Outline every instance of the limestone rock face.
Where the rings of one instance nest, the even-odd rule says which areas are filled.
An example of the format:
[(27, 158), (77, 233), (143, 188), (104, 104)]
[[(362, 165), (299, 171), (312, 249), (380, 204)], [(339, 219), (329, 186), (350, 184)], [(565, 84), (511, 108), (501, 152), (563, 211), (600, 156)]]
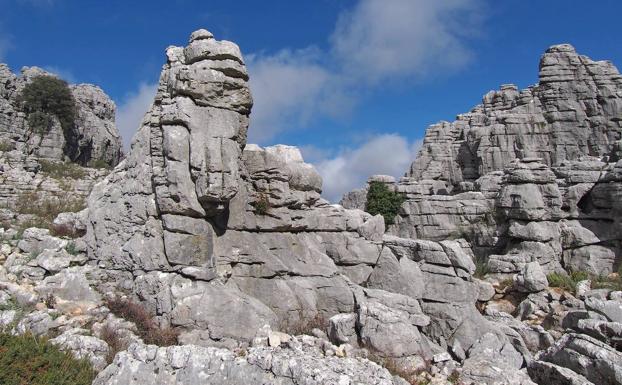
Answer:
[(0, 64), (0, 133), (0, 140), (3, 144), (3, 152), (10, 150), (19, 150), (23, 155), (54, 161), (64, 161), (65, 159), (85, 165), (93, 161), (102, 161), (111, 166), (115, 166), (122, 158), (122, 147), (120, 135), (115, 125), (115, 103), (99, 88), (89, 84), (70, 85), (76, 105), (76, 118), (75, 125), (67, 137), (58, 121), (55, 117), (49, 132), (37, 132), (29, 127), (27, 116), (21, 110), (16, 99), (27, 84), (37, 76), (56, 76), (36, 67), (23, 67), (20, 75), (13, 74), (6, 64)]
[(443, 122), (432, 126), (427, 130), (422, 149), (410, 168), (408, 176), (418, 179), (446, 180), (451, 187), (457, 186), (462, 182), (471, 182), (492, 171), (501, 170), (513, 160), (534, 157), (541, 158), (546, 165), (557, 166), (568, 160), (576, 160), (585, 155), (600, 157), (611, 154), (614, 143), (620, 139), (620, 126), (622, 77), (610, 62), (594, 61), (578, 54), (572, 46), (564, 44), (550, 47), (540, 59), (539, 83), (535, 86), (519, 91), (515, 85), (503, 85), (500, 91), (492, 91), (485, 95), (482, 103), (468, 113), (460, 115), (453, 123)]
[(72, 150), (69, 156), (72, 161), (85, 165), (94, 160), (100, 160), (111, 166), (118, 164), (122, 157), (123, 153), (120, 135), (115, 125), (115, 115), (116, 107), (114, 103), (99, 87), (88, 84), (71, 85), (72, 93), (76, 102), (78, 112), (75, 133), (71, 140), (73, 143)]

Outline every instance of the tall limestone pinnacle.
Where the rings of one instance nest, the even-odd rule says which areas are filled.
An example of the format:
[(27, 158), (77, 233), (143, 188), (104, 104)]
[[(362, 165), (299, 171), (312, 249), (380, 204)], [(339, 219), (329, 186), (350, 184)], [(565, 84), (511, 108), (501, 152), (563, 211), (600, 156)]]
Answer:
[[(91, 200), (92, 238), (108, 240), (113, 248), (92, 250), (100, 257), (119, 258), (118, 264), (125, 266), (132, 261), (147, 270), (168, 265), (164, 253), (165, 246), (173, 252), (179, 245), (179, 239), (201, 229), (199, 237), (207, 237), (206, 222), (196, 228), (192, 218), (207, 218), (216, 214), (239, 190), (239, 166), (242, 150), (246, 143), (246, 134), (252, 101), (247, 83), (248, 75), (239, 49), (235, 44), (225, 41), (217, 41), (207, 30), (199, 30), (192, 34), (188, 47), (170, 47), (166, 50), (167, 62), (163, 68), (156, 97), (140, 128), (135, 136), (127, 159), (115, 170), (106, 183), (97, 187)], [(119, 219), (129, 225), (128, 232), (116, 233), (117, 228), (109, 228), (110, 220)], [(104, 211), (110, 210), (110, 204), (117, 208), (116, 214), (123, 218), (110, 218)], [(155, 217), (166, 218), (166, 231)], [(196, 247), (203, 246), (209, 240), (201, 238)], [(189, 217), (186, 221), (178, 221), (179, 216)]]
[(430, 126), (426, 132), (422, 149), (406, 175), (418, 179), (435, 179), (447, 181), (450, 186), (459, 186), (461, 182), (471, 182), (489, 172), (501, 170), (513, 160), (534, 157), (541, 158), (548, 166), (557, 166), (567, 160), (576, 160), (585, 155), (601, 157), (610, 155), (614, 145), (622, 136), (622, 77), (612, 63), (604, 61), (593, 61), (585, 56), (579, 55), (570, 44), (551, 46), (540, 59), (539, 84), (520, 91), (513, 85), (503, 85), (499, 91), (492, 91), (484, 96), (482, 103), (467, 113), (459, 115), (454, 122), (443, 122)]

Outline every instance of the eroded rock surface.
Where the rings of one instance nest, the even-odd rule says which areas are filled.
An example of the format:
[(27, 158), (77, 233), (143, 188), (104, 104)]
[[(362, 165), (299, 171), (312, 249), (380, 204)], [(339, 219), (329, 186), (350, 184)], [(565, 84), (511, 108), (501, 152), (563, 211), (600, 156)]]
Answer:
[(23, 154), (53, 161), (64, 161), (65, 159), (85, 165), (98, 160), (114, 167), (122, 158), (122, 147), (120, 135), (115, 125), (115, 104), (99, 87), (88, 84), (71, 85), (70, 89), (76, 105), (76, 120), (72, 129), (65, 133), (56, 117), (52, 117), (52, 125), (48, 131), (39, 131), (30, 127), (26, 115), (19, 106), (18, 97), (26, 85), (38, 76), (55, 76), (37, 67), (23, 67), (20, 75), (14, 75), (6, 64), (0, 64), (0, 141), (3, 147), (2, 151), (17, 150)]

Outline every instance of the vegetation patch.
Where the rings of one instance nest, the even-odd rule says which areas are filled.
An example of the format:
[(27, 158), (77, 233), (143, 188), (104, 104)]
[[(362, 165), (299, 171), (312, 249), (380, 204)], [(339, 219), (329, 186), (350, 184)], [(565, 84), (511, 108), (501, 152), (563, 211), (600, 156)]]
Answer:
[(58, 197), (52, 198), (42, 196), (38, 192), (34, 191), (20, 195), (15, 203), (14, 210), (21, 214), (29, 214), (37, 217), (30, 221), (18, 225), (18, 228), (23, 229), (30, 227), (36, 227), (50, 229), (54, 234), (59, 236), (71, 234), (62, 234), (62, 232), (55, 232), (53, 221), (59, 213), (68, 212), (77, 212), (83, 210), (86, 206), (83, 198), (62, 198)]
[(259, 215), (264, 215), (268, 214), (268, 213), (271, 208), (271, 206), (268, 195), (265, 193), (261, 193), (256, 201), (255, 200), (252, 204), (255, 209), (255, 213)]
[(300, 314), (298, 318), (294, 320), (287, 319), (282, 321), (279, 326), (279, 331), (292, 335), (312, 335), (313, 329), (318, 329), (326, 332), (328, 328), (328, 320), (319, 313), (311, 317)]
[(108, 344), (109, 350), (107, 355), (106, 360), (108, 364), (112, 363), (117, 353), (122, 351), (127, 350), (128, 344), (122, 337), (119, 332), (107, 324), (100, 330), (100, 338)]
[(106, 305), (113, 314), (128, 321), (133, 322), (136, 326), (139, 337), (147, 344), (151, 344), (161, 346), (169, 346), (177, 344), (178, 331), (168, 327), (160, 327), (149, 312), (141, 305), (130, 300), (117, 298), (113, 298), (106, 301)]
[(473, 275), (476, 278), (481, 279), (485, 277), (489, 272), (488, 263), (488, 261), (484, 258), (477, 257), (475, 261), (476, 270), (475, 271)]
[(622, 264), (616, 273), (612, 274), (608, 276), (602, 276), (592, 277), (592, 289), (609, 289), (615, 291), (622, 291)]
[(591, 280), (591, 289), (608, 289), (616, 291), (622, 290), (622, 271), (606, 276), (601, 276), (590, 274), (584, 271), (574, 271), (567, 275), (555, 273), (547, 274), (547, 278), (550, 287), (557, 287), (569, 292), (575, 293), (577, 283), (583, 280)]
[(75, 126), (76, 114), (76, 104), (67, 82), (54, 76), (45, 75), (35, 77), (31, 82), (26, 85), (17, 100), (23, 110), (27, 115), (30, 128), (41, 135), (47, 133), (52, 127), (54, 120), (54, 116), (58, 120), (63, 130), (64, 135), (67, 143)]
[(84, 178), (87, 174), (86, 170), (82, 167), (74, 163), (57, 162), (53, 162), (44, 160), (40, 160), (39, 162), (41, 166), (41, 172), (46, 175), (55, 179), (69, 178), (72, 179), (80, 179)]
[(16, 336), (9, 334), (0, 333), (0, 384), (13, 385), (90, 385), (94, 379), (96, 374), (88, 360), (74, 358), (70, 353), (62, 351), (46, 339), (33, 336), (29, 334)]
[(590, 279), (590, 275), (586, 272), (582, 271), (574, 271), (567, 274), (553, 273), (547, 274), (547, 280), (550, 287), (557, 287), (574, 294), (576, 287), (577, 283), (583, 280)]
[[(368, 348), (369, 353), (367, 359), (385, 368), (391, 375), (400, 377), (406, 381), (409, 385), (426, 385), (430, 383), (430, 380), (424, 376), (425, 369), (411, 367), (400, 360), (392, 357), (385, 357), (378, 354)], [(426, 365), (429, 370), (430, 363), (426, 361)]]
[(0, 141), (0, 152), (7, 152), (13, 150), (14, 148), (11, 142), (7, 140), (2, 140), (4, 141)]
[(91, 168), (102, 169), (112, 169), (112, 166), (108, 164), (105, 160), (101, 159), (96, 159), (98, 160), (92, 160), (88, 162), (87, 166)]
[(391, 191), (386, 184), (379, 182), (370, 182), (369, 189), (367, 195), (367, 201), (365, 211), (373, 215), (381, 214), (382, 215), (387, 226), (393, 224), (395, 217), (398, 213), (405, 198), (399, 193)]

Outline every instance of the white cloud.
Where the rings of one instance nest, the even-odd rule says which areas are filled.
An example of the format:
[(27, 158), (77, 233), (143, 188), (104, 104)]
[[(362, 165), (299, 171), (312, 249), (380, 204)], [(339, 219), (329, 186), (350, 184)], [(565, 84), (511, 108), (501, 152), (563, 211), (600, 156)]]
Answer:
[(361, 95), (379, 86), (380, 81), (411, 80), (456, 69), (468, 62), (471, 54), (463, 38), (474, 30), (478, 0), (447, 0), (439, 1), (417, 0), (360, 0), (353, 9), (341, 15), (329, 40), (329, 49), (325, 51), (312, 47), (300, 50), (283, 50), (273, 55), (261, 54), (250, 55), (247, 61), (250, 74), (250, 85), (255, 101), (249, 134), (251, 141), (265, 142), (281, 131), (295, 127), (303, 127), (312, 119), (320, 117), (332, 117), (350, 114)]
[(128, 151), (133, 137), (140, 125), (145, 114), (151, 106), (157, 90), (157, 84), (153, 84), (141, 83), (137, 91), (131, 93), (125, 98), (124, 102), (119, 105), (116, 116), (116, 125), (121, 135), (126, 152)]
[(318, 113), (331, 116), (337, 116), (350, 108), (349, 100), (338, 87), (335, 75), (329, 72), (321, 63), (322, 53), (316, 48), (311, 47), (306, 49), (297, 51), (283, 50), (273, 55), (255, 54), (248, 56), (246, 61), (251, 74), (250, 83), (254, 100), (253, 112), (251, 116), (252, 128), (249, 132), (250, 141), (264, 142), (280, 131), (292, 126), (304, 126)]
[(351, 73), (355, 80), (377, 81), (387, 77), (407, 77), (424, 74), (432, 70), (439, 71), (458, 68), (469, 60), (471, 53), (462, 40), (463, 34), (471, 29), (472, 18), (469, 14), (476, 10), (476, 0), (447, 0), (439, 1), (417, 0), (361, 0), (354, 9), (341, 15), (331, 39), (334, 55)]
[[(402, 136), (394, 134), (382, 134), (372, 138), (358, 147), (343, 149), (334, 157), (315, 161), (314, 165), (323, 179), (323, 196), (331, 202), (338, 202), (343, 194), (355, 188), (362, 188), (369, 176), (377, 174), (391, 175), (397, 177), (402, 176), (415, 157), (421, 145), (421, 140), (410, 142)], [(303, 147), (303, 153), (307, 153)]]

